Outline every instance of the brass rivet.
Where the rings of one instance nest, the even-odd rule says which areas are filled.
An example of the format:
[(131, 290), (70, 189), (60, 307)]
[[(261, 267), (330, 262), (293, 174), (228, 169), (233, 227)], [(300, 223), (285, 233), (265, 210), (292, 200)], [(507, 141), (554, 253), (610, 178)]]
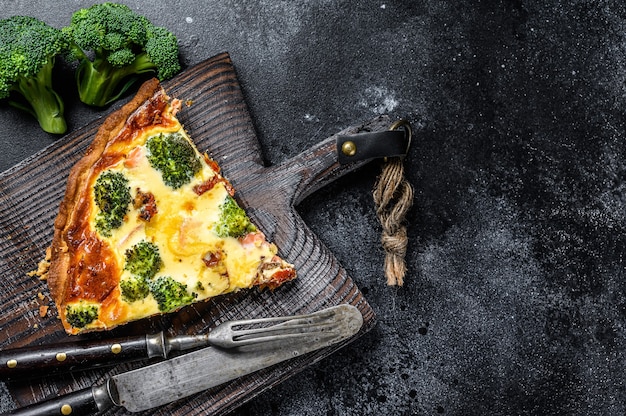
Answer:
[(64, 415), (70, 415), (72, 412), (73, 411), (72, 407), (68, 404), (64, 404), (61, 408), (61, 414)]
[(347, 141), (342, 144), (342, 153), (347, 156), (353, 156), (355, 155), (357, 150), (356, 148), (356, 144), (352, 141)]
[(111, 349), (112, 353), (117, 354), (121, 352), (122, 350), (122, 346), (118, 343), (111, 345)]
[(16, 367), (18, 363), (17, 360), (13, 359), (9, 360), (8, 360), (6, 364), (8, 368), (14, 368)]
[(66, 353), (60, 353), (56, 354), (56, 360), (60, 362), (61, 362), (65, 361), (67, 357)]

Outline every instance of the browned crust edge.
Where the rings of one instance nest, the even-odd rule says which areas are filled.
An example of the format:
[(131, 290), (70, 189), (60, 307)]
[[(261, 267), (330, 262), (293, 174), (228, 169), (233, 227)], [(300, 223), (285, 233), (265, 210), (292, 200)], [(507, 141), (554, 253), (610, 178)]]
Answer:
[(129, 116), (148, 100), (162, 89), (158, 79), (154, 78), (143, 83), (134, 98), (118, 110), (108, 116), (98, 130), (94, 139), (87, 149), (85, 154), (74, 166), (71, 170), (67, 182), (65, 195), (60, 205), (59, 212), (54, 224), (54, 233), (51, 245), (51, 258), (47, 281), (51, 295), (55, 302), (60, 316), (64, 316), (65, 295), (68, 279), (68, 271), (70, 259), (67, 253), (67, 243), (65, 236), (72, 219), (73, 208), (78, 202), (88, 179), (91, 168), (101, 156), (110, 140), (116, 137), (125, 124)]

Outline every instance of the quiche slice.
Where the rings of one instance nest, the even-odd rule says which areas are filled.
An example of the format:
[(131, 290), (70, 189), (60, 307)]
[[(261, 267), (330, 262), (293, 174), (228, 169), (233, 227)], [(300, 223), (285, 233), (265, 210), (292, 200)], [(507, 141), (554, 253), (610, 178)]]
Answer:
[(273, 289), (296, 277), (295, 268), (277, 255), (277, 249), (252, 222), (234, 198), (234, 188), (221, 174), (217, 163), (198, 150), (176, 117), (182, 102), (169, 97), (155, 78), (145, 83), (132, 101), (106, 119), (84, 156), (71, 170), (66, 190), (54, 227), (47, 281), (65, 330), (70, 334), (107, 329), (146, 317), (175, 311), (184, 306), (230, 292), (256, 287)]

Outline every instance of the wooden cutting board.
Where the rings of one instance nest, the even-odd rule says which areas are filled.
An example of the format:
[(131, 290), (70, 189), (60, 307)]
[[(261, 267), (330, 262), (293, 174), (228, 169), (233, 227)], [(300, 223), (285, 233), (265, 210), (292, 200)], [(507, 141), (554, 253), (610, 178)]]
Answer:
[[(363, 334), (375, 325), (374, 313), (355, 284), (335, 258), (301, 219), (294, 208), (303, 198), (340, 176), (361, 166), (365, 162), (343, 165), (338, 164), (334, 136), (276, 166), (264, 167), (258, 141), (229, 56), (223, 53), (186, 70), (163, 86), (169, 94), (191, 104), (183, 107), (179, 117), (200, 150), (208, 152), (221, 166), (224, 174), (234, 185), (240, 200), (254, 221), (279, 248), (280, 254), (298, 268), (299, 278), (273, 292), (256, 290), (244, 291), (185, 308), (177, 313), (136, 322), (106, 333), (88, 334), (76, 338), (99, 338), (165, 331), (170, 334), (198, 333), (228, 319), (305, 313), (341, 303), (349, 303), (358, 307), (364, 318)], [(51, 240), (53, 224), (70, 169), (86, 150), (101, 122), (96, 120), (0, 175), (0, 275), (4, 277), (0, 289), (0, 348), (67, 341), (45, 283), (27, 274), (37, 266)], [(147, 413), (161, 415), (222, 414), (332, 353), (339, 346), (301, 357)], [(9, 381), (6, 386), (20, 406), (91, 385), (111, 375), (137, 367), (144, 362), (23, 381)], [(366, 130), (385, 130), (389, 124), (388, 118), (380, 117), (364, 125), (343, 130), (343, 134)], [(40, 318), (40, 306), (51, 307), (46, 316)], [(114, 409), (105, 414), (126, 414), (124, 409)]]

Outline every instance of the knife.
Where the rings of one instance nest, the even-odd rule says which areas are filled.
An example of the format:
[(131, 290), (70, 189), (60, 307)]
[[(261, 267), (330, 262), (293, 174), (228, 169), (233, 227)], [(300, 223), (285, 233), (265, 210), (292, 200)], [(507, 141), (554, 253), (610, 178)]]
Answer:
[[(288, 316), (232, 321), (225, 322), (212, 329), (208, 333), (196, 335), (180, 335), (173, 337), (166, 337), (164, 332), (120, 338), (59, 343), (0, 350), (0, 379), (36, 378), (42, 374), (48, 375), (64, 371), (84, 370), (113, 365), (124, 362), (155, 358), (167, 359), (172, 351), (184, 351), (212, 345), (224, 348), (231, 348), (239, 346), (243, 343), (265, 342), (280, 334), (280, 330), (287, 322), (292, 321), (292, 325), (288, 325), (291, 334), (282, 334), (282, 336), (306, 336), (306, 332), (315, 330), (315, 323), (324, 324), (324, 314), (332, 313), (332, 309), (305, 315)], [(293, 324), (300, 322), (300, 332), (296, 331)], [(255, 328), (269, 323), (276, 324), (269, 327)]]
[[(326, 315), (327, 326), (324, 330), (307, 337), (290, 338), (258, 344), (251, 344), (229, 349), (208, 347), (141, 368), (112, 376), (103, 383), (16, 410), (4, 415), (35, 416), (51, 415), (90, 414), (103, 411), (116, 406), (122, 407), (131, 412), (138, 412), (162, 406), (281, 362), (347, 340), (358, 332), (363, 323), (362, 315), (356, 307), (345, 304), (326, 309), (333, 312)], [(300, 324), (287, 322), (281, 325), (287, 326)]]

